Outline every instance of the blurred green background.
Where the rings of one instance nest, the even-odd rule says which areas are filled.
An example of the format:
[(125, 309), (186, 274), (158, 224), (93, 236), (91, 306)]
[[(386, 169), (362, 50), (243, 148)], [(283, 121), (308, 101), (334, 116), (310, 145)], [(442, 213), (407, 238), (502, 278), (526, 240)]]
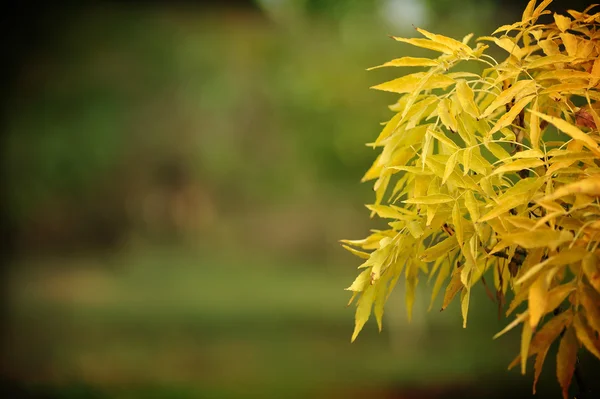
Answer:
[[(521, 8), (490, 0), (259, 0), (203, 3), (103, 3), (77, 8), (54, 25), (44, 45), (28, 55), (20, 66), (8, 106), (3, 152), (13, 252), (6, 288), (10, 310), (1, 369), (5, 378), (34, 394), (63, 398), (403, 398), (504, 397), (511, 394), (530, 395), (532, 378), (505, 369), (518, 350), (518, 332), (495, 342), (490, 338), (506, 324), (480, 287), (467, 330), (463, 330), (458, 307), (427, 313), (431, 285), (421, 282), (412, 323), (407, 324), (401, 284), (389, 304), (382, 334), (371, 321), (355, 344), (350, 344), (354, 314), (345, 288), (353, 281), (359, 261), (339, 247), (338, 239), (363, 237), (376, 224), (362, 204), (372, 202), (371, 185), (358, 183), (377, 153), (363, 145), (377, 135), (396, 97), (367, 88), (398, 75), (399, 70), (364, 71), (368, 67), (418, 51), (389, 39), (387, 35), (415, 36), (414, 25), (460, 38), (470, 32), (481, 36), (520, 16)], [(542, 397), (559, 397), (550, 357), (539, 390)]]

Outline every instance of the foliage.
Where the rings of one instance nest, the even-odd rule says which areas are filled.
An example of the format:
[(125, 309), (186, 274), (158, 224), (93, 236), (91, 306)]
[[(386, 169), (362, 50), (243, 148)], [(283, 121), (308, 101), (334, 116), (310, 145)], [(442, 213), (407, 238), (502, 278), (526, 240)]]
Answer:
[[(417, 28), (424, 38), (393, 38), (398, 41), (442, 53), (438, 58), (401, 57), (379, 67), (427, 67), (425, 71), (412, 73), (372, 88), (400, 94), (400, 99), (389, 108), (395, 112), (371, 146), (383, 148), (362, 181), (374, 180), (375, 202), (367, 207), (372, 214), (389, 221), (387, 230), (375, 230), (363, 240), (342, 240), (346, 249), (364, 260), (362, 271), (349, 288), (357, 302), (354, 341), (373, 311), (381, 331), (384, 305), (400, 276), (404, 273), (407, 312), (410, 319), (415, 289), (422, 275), (434, 281), (430, 310), (440, 290), (445, 286), (442, 310), (459, 294), (464, 324), (466, 328), (471, 289), (480, 281), (502, 312), (509, 290), (514, 294), (505, 313), (509, 317), (522, 303), (528, 306), (497, 337), (521, 324), (522, 334), (520, 355), (513, 361), (525, 374), (527, 358), (535, 356), (535, 385), (552, 342), (560, 340), (557, 358), (557, 376), (566, 398), (580, 344), (600, 359), (600, 269), (598, 265), (600, 234), (600, 146), (598, 102), (600, 98), (599, 13), (568, 11), (569, 17), (545, 11), (551, 0), (545, 0), (539, 5), (533, 0), (528, 3), (520, 22), (498, 28), (492, 36), (480, 37), (475, 46), (469, 45), (472, 34), (460, 41)], [(509, 54), (501, 63), (486, 53), (490, 41)], [(482, 65), (480, 73), (450, 71), (467, 60)], [(484, 280), (487, 273), (493, 274), (493, 287)]]

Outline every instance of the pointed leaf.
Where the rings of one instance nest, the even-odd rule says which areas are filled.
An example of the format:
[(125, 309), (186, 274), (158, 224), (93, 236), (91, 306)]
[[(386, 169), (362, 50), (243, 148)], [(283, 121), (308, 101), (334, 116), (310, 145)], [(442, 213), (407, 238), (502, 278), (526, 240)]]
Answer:
[(375, 295), (375, 291), (377, 286), (373, 285), (369, 285), (363, 293), (359, 299), (355, 317), (355, 328), (350, 342), (354, 342), (360, 332), (368, 320), (370, 316)]
[(583, 271), (591, 285), (593, 287), (600, 293), (600, 270), (598, 262), (598, 257), (593, 253), (589, 253), (582, 259), (582, 267)]
[(525, 169), (532, 169), (544, 165), (543, 161), (539, 159), (520, 159), (507, 163), (495, 169), (492, 173), (492, 175), (503, 173), (519, 171)]
[(417, 31), (422, 34), (429, 39), (434, 42), (449, 48), (454, 52), (461, 52), (472, 53), (471, 49), (468, 46), (461, 42), (451, 38), (442, 35), (436, 34), (431, 33), (421, 28), (417, 28)]
[(492, 114), (498, 108), (505, 105), (511, 101), (517, 95), (521, 97), (534, 93), (536, 90), (536, 83), (532, 80), (520, 80), (514, 84), (514, 85), (500, 93), (496, 99), (491, 103), (481, 115), (480, 118), (485, 118)]
[(529, 313), (530, 312), (526, 311), (516, 316), (514, 320), (501, 331), (494, 336), (493, 339), (495, 339), (499, 337), (509, 331), (515, 327), (519, 324), (525, 321), (529, 317)]
[(453, 173), (456, 166), (459, 151), (454, 151), (450, 156), (445, 166), (444, 173), (442, 181), (442, 185), (445, 184), (448, 179), (452, 173)]
[(433, 194), (433, 195), (411, 198), (402, 202), (412, 204), (424, 204), (428, 205), (441, 204), (450, 202), (454, 201), (454, 198), (448, 195), (444, 194)]
[(373, 89), (398, 93), (410, 93), (415, 91), (419, 87), (423, 90), (427, 90), (440, 88), (444, 89), (455, 82), (454, 80), (445, 75), (437, 74), (428, 74), (423, 72), (419, 72), (408, 75), (371, 87)]
[(554, 19), (557, 26), (561, 32), (564, 32), (570, 28), (571, 24), (571, 19), (565, 16), (560, 15), (556, 13), (554, 13)]
[(470, 298), (470, 288), (466, 287), (462, 290), (461, 295), (461, 312), (463, 319), (463, 328), (466, 328), (467, 324), (468, 313)]
[(462, 267), (456, 268), (452, 275), (450, 282), (446, 288), (442, 306), (441, 309), (442, 311), (445, 310), (452, 300), (461, 289), (463, 289), (463, 285), (461, 281), (461, 275)]
[(436, 61), (428, 58), (406, 57), (402, 57), (387, 62), (381, 65), (373, 67), (367, 69), (368, 71), (384, 67), (427, 67), (436, 66), (439, 64)]
[(575, 126), (560, 118), (543, 114), (532, 110), (531, 112), (535, 114), (540, 118), (548, 122), (556, 127), (560, 130), (572, 137), (573, 139), (581, 142), (585, 145), (597, 155), (600, 156), (600, 149), (595, 141), (588, 135), (584, 133), (579, 129)]
[(569, 399), (568, 391), (573, 375), (575, 369), (578, 347), (576, 338), (572, 328), (568, 328), (560, 342), (557, 357), (557, 377), (561, 387), (562, 387), (563, 399)]
[(578, 340), (584, 345), (587, 350), (599, 359), (600, 359), (600, 349), (594, 334), (591, 330), (583, 321), (578, 313), (574, 318), (573, 325)]
[(589, 178), (581, 180), (580, 181), (563, 186), (558, 189), (552, 194), (543, 198), (542, 200), (551, 201), (562, 197), (567, 195), (578, 194), (583, 194), (596, 197), (600, 196), (600, 176), (594, 176)]
[(432, 293), (429, 309), (428, 310), (432, 309), (434, 302), (444, 282), (450, 273), (450, 263), (444, 262), (441, 266), (440, 270), (438, 274), (433, 288)]
[(444, 240), (430, 247), (421, 253), (420, 257), (419, 257), (421, 261), (428, 262), (434, 261), (440, 257), (445, 255), (457, 247), (458, 247), (458, 243), (455, 236), (450, 236)]
[(459, 80), (456, 85), (456, 89), (458, 98), (462, 108), (466, 112), (473, 117), (476, 118), (479, 116), (479, 110), (474, 100), (474, 93), (465, 80)]
[(523, 328), (521, 336), (521, 372), (524, 376), (526, 372), (526, 364), (528, 356), (530, 343), (531, 343), (532, 335), (533, 331), (530, 323), (523, 323)]
[(357, 250), (344, 244), (341, 246), (353, 254), (359, 257), (364, 259), (368, 259), (370, 255), (369, 253)]
[(541, 318), (546, 312), (548, 298), (548, 288), (547, 273), (541, 272), (529, 289), (528, 302), (528, 307), (530, 315), (530, 327), (535, 328), (538, 324)]
[(519, 114), (532, 100), (535, 96), (531, 95), (522, 98), (518, 101), (511, 107), (510, 111), (504, 114), (496, 123), (492, 129), (489, 134), (492, 134), (507, 126), (511, 125), (515, 119)]
[(473, 192), (469, 190), (468, 190), (466, 191), (465, 192), (465, 206), (466, 206), (471, 218), (471, 220), (473, 223), (477, 222), (480, 216), (478, 203), (475, 198)]
[(587, 290), (581, 293), (579, 297), (581, 303), (585, 309), (586, 313), (586, 317), (589, 324), (596, 333), (600, 334), (600, 304), (596, 303), (594, 299)]
[(397, 41), (407, 43), (415, 46), (440, 52), (447, 54), (452, 54), (453, 50), (449, 47), (443, 44), (431, 41), (431, 40), (419, 38), (408, 38), (392, 37)]

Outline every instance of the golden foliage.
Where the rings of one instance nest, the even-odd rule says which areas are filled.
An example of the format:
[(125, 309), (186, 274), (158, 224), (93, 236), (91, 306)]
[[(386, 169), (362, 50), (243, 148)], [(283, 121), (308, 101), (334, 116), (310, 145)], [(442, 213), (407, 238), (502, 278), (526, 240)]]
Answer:
[[(538, 23), (550, 1), (531, 0), (518, 23), (501, 27), (492, 36), (480, 37), (474, 46), (467, 45), (472, 34), (459, 41), (417, 28), (423, 38), (398, 38), (394, 40), (438, 52), (431, 58), (400, 57), (378, 67), (422, 67), (426, 70), (408, 74), (372, 88), (400, 94), (400, 99), (389, 108), (395, 113), (371, 146), (382, 150), (362, 181), (374, 180), (375, 202), (368, 206), (373, 215), (390, 220), (388, 230), (374, 231), (365, 240), (343, 240), (345, 248), (364, 260), (362, 272), (348, 289), (357, 297), (356, 326), (351, 340), (355, 340), (374, 308), (380, 330), (385, 302), (404, 271), (409, 318), (420, 274), (434, 281), (430, 308), (445, 285), (442, 311), (460, 293), (463, 323), (466, 328), (471, 288), (492, 272), (496, 299), (502, 308), (509, 289), (514, 295), (507, 316), (520, 304), (528, 305), (497, 337), (522, 323), (521, 352), (513, 364), (520, 364), (524, 374), (528, 357), (535, 356), (535, 378), (537, 382), (549, 346), (561, 336), (558, 353), (557, 375), (565, 396), (573, 374), (577, 348), (582, 347), (600, 358), (600, 248), (600, 118), (598, 114), (600, 95), (600, 13), (568, 11), (568, 16), (555, 14), (550, 23)], [(464, 61), (482, 65), (481, 74), (450, 71)], [(486, 53), (488, 41), (508, 52), (501, 63)]]

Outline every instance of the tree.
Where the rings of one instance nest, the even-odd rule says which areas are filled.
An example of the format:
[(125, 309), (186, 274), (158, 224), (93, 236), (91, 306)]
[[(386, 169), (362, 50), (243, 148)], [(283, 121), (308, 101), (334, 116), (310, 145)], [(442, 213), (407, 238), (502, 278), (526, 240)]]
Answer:
[[(422, 274), (435, 279), (431, 304), (445, 285), (442, 311), (459, 293), (464, 326), (466, 328), (471, 288), (480, 281), (502, 312), (509, 291), (513, 296), (506, 310), (507, 317), (526, 305), (495, 338), (516, 327), (522, 328), (521, 350), (510, 366), (520, 365), (524, 375), (528, 358), (535, 356), (534, 390), (551, 343), (558, 340), (557, 375), (565, 399), (576, 368), (578, 350), (580, 345), (600, 359), (600, 248), (600, 115), (600, 42), (600, 12), (593, 13), (593, 5), (582, 12), (569, 10), (567, 15), (553, 14), (545, 9), (552, 0), (545, 0), (539, 5), (533, 0), (525, 8), (521, 21), (498, 28), (491, 36), (480, 37), (475, 45), (469, 45), (472, 33), (460, 41), (417, 28), (422, 38), (393, 38), (397, 41), (441, 53), (437, 58), (400, 57), (378, 67), (426, 67), (424, 71), (412, 73), (372, 88), (400, 94), (400, 99), (389, 108), (395, 112), (371, 146), (382, 150), (362, 181), (374, 180), (375, 202), (367, 207), (372, 214), (390, 221), (386, 230), (373, 230), (365, 240), (342, 240), (345, 248), (364, 260), (362, 271), (349, 288), (357, 302), (353, 342), (373, 312), (381, 331), (384, 304), (404, 271), (407, 307), (409, 319), (416, 287)], [(509, 54), (500, 62), (490, 56), (488, 42)], [(456, 71), (457, 65), (468, 62), (480, 67), (480, 73)], [(486, 275), (492, 274), (493, 285), (486, 282)]]

